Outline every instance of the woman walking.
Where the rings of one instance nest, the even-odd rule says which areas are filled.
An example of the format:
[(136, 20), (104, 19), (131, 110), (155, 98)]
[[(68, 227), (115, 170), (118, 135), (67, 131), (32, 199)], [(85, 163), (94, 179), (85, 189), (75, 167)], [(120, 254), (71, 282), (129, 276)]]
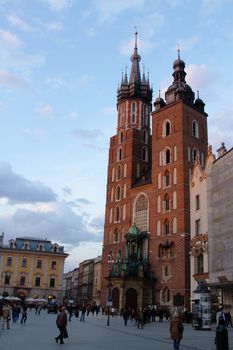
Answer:
[(173, 339), (174, 350), (179, 350), (180, 342), (182, 338), (184, 328), (182, 323), (181, 318), (178, 312), (176, 311), (173, 316), (171, 320), (170, 327), (170, 332), (172, 341)]

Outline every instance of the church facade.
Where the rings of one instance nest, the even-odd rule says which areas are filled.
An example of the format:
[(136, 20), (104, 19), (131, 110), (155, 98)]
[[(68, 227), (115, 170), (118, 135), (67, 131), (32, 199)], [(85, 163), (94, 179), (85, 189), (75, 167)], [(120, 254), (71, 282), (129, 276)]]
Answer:
[(201, 164), (205, 162), (208, 144), (207, 137), (207, 115), (204, 110), (205, 103), (198, 97), (195, 100), (195, 94), (185, 80), (185, 62), (178, 57), (173, 64), (173, 83), (168, 88), (165, 94), (165, 101), (160, 95), (155, 101), (152, 108), (152, 90), (149, 80), (140, 70), (140, 57), (138, 53), (136, 32), (134, 52), (131, 57), (131, 69), (130, 76), (124, 75), (118, 90), (117, 99), (118, 120), (116, 133), (110, 140), (107, 182), (106, 205), (102, 260), (101, 305), (111, 304), (118, 310), (130, 307), (136, 309), (142, 306), (153, 304), (168, 308), (174, 306), (190, 307), (190, 224), (189, 181), (195, 159), (199, 157)]

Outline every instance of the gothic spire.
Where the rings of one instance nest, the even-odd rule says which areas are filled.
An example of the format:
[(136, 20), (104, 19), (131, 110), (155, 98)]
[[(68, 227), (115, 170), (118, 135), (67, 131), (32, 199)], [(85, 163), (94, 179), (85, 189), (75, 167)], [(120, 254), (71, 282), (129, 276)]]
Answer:
[(137, 40), (138, 32), (135, 32), (135, 45), (133, 54), (131, 57), (132, 66), (131, 67), (130, 79), (129, 84), (133, 84), (135, 83), (139, 84), (141, 83), (141, 79), (140, 68), (139, 63), (141, 59), (140, 55), (138, 54), (137, 45)]

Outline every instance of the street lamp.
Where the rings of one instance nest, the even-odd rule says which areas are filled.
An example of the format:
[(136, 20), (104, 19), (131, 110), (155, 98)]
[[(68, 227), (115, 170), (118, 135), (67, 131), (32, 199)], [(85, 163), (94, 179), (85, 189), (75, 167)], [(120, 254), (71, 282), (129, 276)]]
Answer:
[(110, 324), (110, 306), (112, 306), (112, 288), (113, 286), (110, 280), (107, 286), (108, 290), (108, 302), (107, 300), (108, 311), (107, 326), (111, 325)]
[(9, 285), (10, 281), (11, 274), (9, 272), (5, 272), (4, 275), (4, 280), (3, 295), (3, 300), (4, 302), (5, 294), (5, 289), (6, 285)]

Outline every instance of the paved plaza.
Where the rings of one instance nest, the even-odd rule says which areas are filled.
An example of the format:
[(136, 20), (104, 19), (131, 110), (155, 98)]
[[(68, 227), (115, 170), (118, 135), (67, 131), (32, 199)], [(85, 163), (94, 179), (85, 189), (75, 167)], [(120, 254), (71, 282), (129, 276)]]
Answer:
[[(100, 350), (123, 350), (127, 349), (142, 350), (168, 350), (173, 348), (169, 333), (169, 322), (157, 323), (151, 323), (146, 325), (143, 330), (137, 328), (130, 321), (126, 328), (121, 317), (110, 317), (110, 326), (107, 326), (107, 316), (98, 315), (98, 317), (89, 315), (85, 318), (85, 322), (80, 322), (78, 318), (73, 317), (71, 322), (68, 325), (69, 339), (65, 339), (65, 345), (56, 344), (54, 338), (58, 333), (55, 323), (56, 319), (56, 314), (48, 314), (43, 310), (40, 316), (35, 315), (34, 310), (28, 312), (28, 320), (26, 324), (21, 325), (19, 322), (15, 324), (11, 324), (11, 329), (0, 332), (0, 350), (10, 350), (14, 349), (21, 350), (25, 349), (32, 350), (54, 350), (61, 347), (70, 350)], [(214, 324), (211, 331), (198, 331), (193, 329), (191, 325), (185, 325), (184, 334), (180, 349), (183, 350), (215, 350), (214, 340), (215, 336), (215, 326)], [(233, 328), (228, 328), (229, 335), (230, 349), (233, 350)]]

